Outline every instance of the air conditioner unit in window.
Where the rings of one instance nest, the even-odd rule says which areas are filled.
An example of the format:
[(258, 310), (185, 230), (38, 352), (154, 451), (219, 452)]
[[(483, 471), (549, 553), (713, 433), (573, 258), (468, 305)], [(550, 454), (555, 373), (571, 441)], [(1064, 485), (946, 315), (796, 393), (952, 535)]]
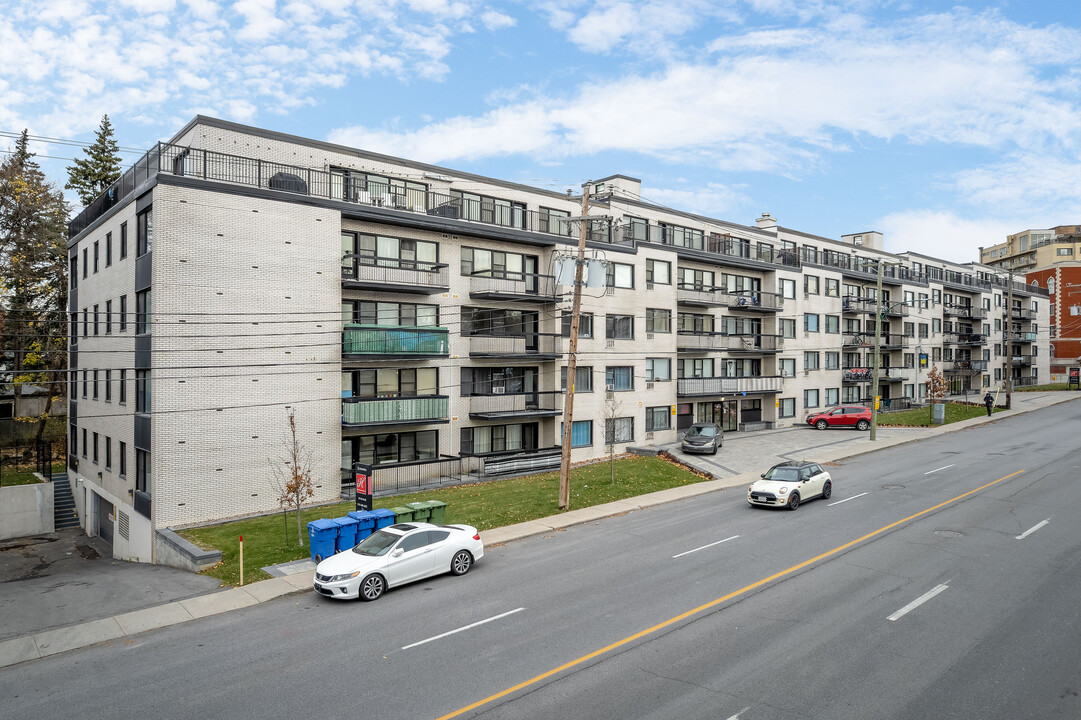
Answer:
[(505, 392), (505, 387), (493, 387), (492, 389), (492, 393), (497, 395), (506, 393)]
[(650, 390), (654, 389), (655, 384), (651, 381), (652, 382), (646, 382), (646, 390)]
[(614, 348), (615, 346), (615, 341), (611, 339), (610, 339), (606, 341), (606, 347), (609, 348)]
[(655, 336), (654, 333), (647, 333), (646, 335), (646, 339), (649, 340), (654, 340)]
[(654, 283), (651, 281), (647, 281), (646, 284), (646, 290), (650, 290), (654, 289)]
[(645, 438), (646, 440), (650, 440), (654, 439), (654, 434), (651, 430), (651, 432), (646, 432), (645, 434)]
[(605, 290), (605, 295), (609, 296), (614, 295), (614, 292), (615, 288), (613, 287), (607, 287)]
[(614, 384), (606, 384), (604, 389), (608, 392), (613, 392), (615, 389)]

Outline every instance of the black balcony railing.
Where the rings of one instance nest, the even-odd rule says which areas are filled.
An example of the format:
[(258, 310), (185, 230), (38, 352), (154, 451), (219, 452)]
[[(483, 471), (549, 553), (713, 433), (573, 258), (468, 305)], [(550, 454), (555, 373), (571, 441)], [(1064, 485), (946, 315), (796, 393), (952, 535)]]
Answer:
[(152, 501), (150, 493), (136, 490), (133, 495), (133, 503), (135, 511), (149, 519), (151, 518), (151, 513)]
[[(374, 465), (372, 472), (372, 493), (385, 494), (403, 490), (463, 484), (478, 479), (477, 473), (482, 464), (478, 459), (443, 455), (435, 458), (405, 463), (382, 465)], [(342, 468), (341, 473), (342, 497), (355, 497), (355, 480), (351, 468)]]
[(512, 417), (551, 417), (562, 413), (564, 393), (557, 391), (545, 391), (547, 392), (486, 394), (468, 396), (470, 418), (490, 420)]

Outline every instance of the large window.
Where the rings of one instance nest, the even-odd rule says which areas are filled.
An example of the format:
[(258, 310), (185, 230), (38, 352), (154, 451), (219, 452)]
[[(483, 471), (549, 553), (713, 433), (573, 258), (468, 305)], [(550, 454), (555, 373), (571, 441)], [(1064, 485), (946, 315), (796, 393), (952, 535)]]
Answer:
[[(579, 317), (579, 338), (593, 338), (593, 314), (589, 313), (580, 312)], [(561, 331), (562, 337), (570, 338), (571, 333), (571, 329), (573, 317), (572, 313), (564, 312), (561, 318)]]
[[(592, 367), (576, 367), (575, 372), (575, 393), (588, 392), (593, 392), (592, 371)], [(567, 388), (567, 367), (561, 367), (561, 390), (566, 392)]]
[(634, 339), (634, 319), (633, 315), (605, 315), (606, 339)]
[(509, 227), (525, 228), (525, 215), (526, 207), (524, 203), (510, 201), (489, 196), (455, 190), (450, 190), (451, 205), (459, 208), (460, 218)]
[[(438, 244), (434, 242), (362, 233), (343, 232), (341, 236), (343, 255), (355, 254), (357, 262), (362, 265), (434, 271), (438, 262)], [(343, 258), (343, 267), (351, 267), (353, 258)]]
[(677, 328), (679, 332), (700, 333), (712, 333), (714, 330), (714, 316), (707, 314), (700, 314), (680, 312), (677, 317)]
[(151, 482), (151, 455), (149, 451), (136, 449), (136, 471), (135, 490), (142, 492), (150, 492), (152, 487)]
[(136, 334), (145, 334), (150, 333), (152, 320), (151, 314), (152, 310), (151, 290), (136, 292), (136, 319), (135, 328)]
[(343, 373), (342, 397), (370, 398), (420, 397), (437, 395), (439, 390), (438, 368), (379, 368), (352, 371)]
[(646, 431), (650, 432), (670, 429), (671, 424), (670, 415), (671, 410), (669, 406), (659, 406), (646, 408)]
[(671, 311), (667, 309), (654, 309), (650, 308), (646, 310), (646, 332), (651, 333), (671, 333)]
[(150, 370), (140, 370), (136, 369), (136, 404), (135, 411), (141, 413), (150, 413), (152, 410), (152, 386)]
[(781, 358), (779, 361), (779, 372), (782, 377), (790, 378), (795, 377), (796, 369), (796, 360), (793, 358)]
[(820, 367), (819, 363), (820, 357), (819, 352), (815, 351), (804, 351), (804, 370), (818, 370)]
[(804, 390), (804, 408), (815, 408), (819, 406), (819, 390), (816, 389)]
[[(579, 421), (573, 421), (571, 431), (571, 447), (587, 447), (593, 444), (592, 437), (593, 425), (592, 420), (583, 420)], [(557, 443), (562, 444), (564, 425), (561, 421), (560, 426), (560, 432)]]
[(463, 247), (461, 251), (461, 271), (463, 276), (476, 275), (487, 277), (504, 278), (514, 280), (524, 280), (526, 276), (535, 277), (537, 270), (537, 260), (536, 256), (477, 248)]
[(143, 255), (152, 251), (153, 243), (153, 220), (152, 209), (148, 209), (137, 216), (137, 257)]
[(355, 450), (353, 456), (356, 462), (374, 465), (400, 463), (437, 458), (438, 454), (438, 436), (435, 430), (426, 431), (391, 433), (362, 436), (344, 441), (354, 443)]
[(605, 422), (605, 440), (606, 444), (629, 442), (634, 442), (634, 426), (633, 417), (622, 417), (620, 418), (608, 418)]
[(796, 337), (796, 319), (780, 319), (780, 330), (783, 338), (792, 339)]
[(427, 188), (426, 184), (361, 171), (338, 168), (331, 168), (331, 197), (357, 202), (382, 204), (400, 208), (409, 208), (423, 212), (426, 207), (426, 196)]
[(694, 269), (694, 268), (681, 267), (678, 269), (679, 275), (679, 287), (685, 289), (712, 291), (715, 285), (715, 274), (711, 271)]
[(646, 358), (646, 381), (667, 381), (671, 379), (671, 360), (668, 358)]
[(569, 211), (557, 210), (540, 206), (538, 215), (539, 223), (539, 230), (543, 232), (568, 236), (572, 234), (572, 224), (569, 220), (571, 214)]
[(660, 284), (671, 285), (671, 263), (664, 261), (647, 259), (646, 264), (646, 278), (647, 284)]
[(795, 402), (795, 398), (779, 398), (779, 417), (786, 418), (795, 417), (796, 409)]
[(389, 302), (355, 301), (343, 301), (342, 306), (344, 321), (368, 325), (403, 326), (412, 327), (435, 327), (439, 325), (438, 306), (421, 304)]
[(634, 289), (634, 269), (633, 265), (617, 263), (608, 263), (606, 269), (606, 287), (630, 289)]
[(663, 244), (696, 249), (704, 249), (704, 236), (703, 231), (691, 228), (665, 223), (659, 223), (661, 231), (661, 241)]
[(633, 366), (608, 366), (605, 371), (605, 380), (606, 388), (610, 387), (614, 391), (629, 391), (634, 389), (634, 370)]
[(481, 455), (491, 453), (537, 449), (538, 427), (536, 423), (526, 423), (524, 424), (513, 424), (462, 428), (460, 436), (460, 451), (462, 455)]
[(534, 367), (475, 367), (461, 369), (460, 377), (461, 381), (460, 390), (462, 396), (501, 394), (532, 394), (538, 391), (538, 370)]
[(495, 308), (482, 308), (462, 307), (461, 335), (465, 336), (473, 335), (490, 336), (502, 336), (525, 335), (528, 329), (532, 332), (536, 329), (537, 313), (518, 310)]

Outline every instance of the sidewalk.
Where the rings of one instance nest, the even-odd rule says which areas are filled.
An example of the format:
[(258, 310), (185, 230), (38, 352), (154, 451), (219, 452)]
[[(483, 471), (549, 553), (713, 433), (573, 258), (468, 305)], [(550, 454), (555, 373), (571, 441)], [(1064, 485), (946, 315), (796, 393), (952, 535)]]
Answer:
[[(1012, 410), (933, 428), (878, 428), (876, 442), (870, 442), (868, 434), (841, 430), (817, 431), (808, 427), (794, 427), (725, 436), (723, 450), (716, 456), (687, 456), (677, 450), (678, 442), (664, 447), (689, 465), (714, 475), (717, 479), (596, 506), (571, 511), (559, 515), (485, 531), (481, 535), (486, 546), (497, 545), (628, 512), (744, 485), (754, 481), (764, 469), (781, 460), (809, 458), (819, 462), (830, 462), (964, 429), (1080, 398), (1081, 394), (1061, 393), (1014, 393)], [(39, 632), (32, 632), (0, 643), (0, 667), (32, 660), (265, 602), (282, 596), (311, 590), (314, 562), (301, 560), (265, 569), (278, 577), (99, 619)]]

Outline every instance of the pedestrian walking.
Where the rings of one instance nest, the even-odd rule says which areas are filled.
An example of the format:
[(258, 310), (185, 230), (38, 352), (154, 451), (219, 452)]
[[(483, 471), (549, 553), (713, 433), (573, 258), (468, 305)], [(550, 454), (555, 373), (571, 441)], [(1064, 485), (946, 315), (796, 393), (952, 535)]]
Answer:
[(994, 405), (994, 399), (989, 391), (987, 392), (983, 398), (983, 402), (986, 407), (988, 417), (992, 416), (992, 412)]

